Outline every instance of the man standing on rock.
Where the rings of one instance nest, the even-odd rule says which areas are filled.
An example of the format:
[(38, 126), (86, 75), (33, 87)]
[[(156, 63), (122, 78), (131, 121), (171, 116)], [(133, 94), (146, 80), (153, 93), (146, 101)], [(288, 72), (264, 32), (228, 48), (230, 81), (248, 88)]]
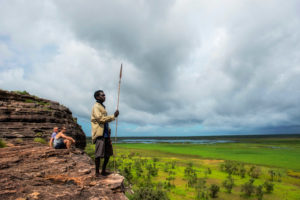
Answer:
[(100, 164), (100, 158), (104, 158), (104, 162), (102, 166), (102, 168), (101, 175), (105, 176), (109, 174), (110, 173), (106, 172), (106, 167), (108, 162), (111, 155), (113, 155), (113, 151), (112, 144), (110, 138), (110, 134), (111, 132), (108, 123), (112, 121), (116, 118), (117, 118), (119, 114), (118, 110), (115, 111), (114, 115), (110, 115), (108, 116), (104, 105), (103, 104), (105, 101), (105, 95), (103, 91), (102, 90), (98, 90), (94, 93), (94, 97), (96, 100), (96, 102), (93, 107), (91, 116), (92, 136), (92, 140), (95, 145), (95, 173), (96, 177), (100, 176), (99, 170)]

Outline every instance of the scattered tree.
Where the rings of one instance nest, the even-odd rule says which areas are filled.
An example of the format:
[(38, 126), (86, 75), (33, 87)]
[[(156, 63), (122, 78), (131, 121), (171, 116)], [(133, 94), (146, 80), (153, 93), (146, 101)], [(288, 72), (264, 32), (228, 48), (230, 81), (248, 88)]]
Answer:
[(210, 191), (210, 197), (215, 198), (216, 198), (218, 193), (220, 189), (220, 187), (218, 185), (214, 184), (212, 184), (209, 189)]
[(274, 184), (268, 181), (265, 181), (263, 187), (264, 185), (265, 190), (266, 188), (266, 193), (272, 193), (274, 189)]
[(232, 189), (234, 185), (234, 181), (232, 177), (230, 175), (227, 177), (228, 178), (224, 180), (222, 184), (224, 188), (225, 188), (227, 193), (231, 193)]
[(243, 192), (245, 196), (249, 197), (253, 194), (255, 190), (255, 186), (253, 185), (254, 181), (254, 179), (250, 179), (250, 180), (241, 186), (241, 192)]

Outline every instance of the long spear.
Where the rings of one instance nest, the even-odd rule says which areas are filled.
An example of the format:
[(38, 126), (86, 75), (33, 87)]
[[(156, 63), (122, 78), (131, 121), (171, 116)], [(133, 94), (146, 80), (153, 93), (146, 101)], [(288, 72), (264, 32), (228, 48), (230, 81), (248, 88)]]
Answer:
[[(122, 65), (121, 63), (120, 74), (119, 80), (118, 93), (118, 97), (117, 106), (117, 110), (119, 110), (119, 101), (120, 93), (120, 89), (122, 74)], [(116, 120), (115, 138), (115, 145), (117, 142), (117, 131), (118, 121), (118, 117)], [(114, 173), (116, 173), (116, 164), (115, 159), (117, 152), (116, 153), (116, 149), (115, 147), (114, 158)]]

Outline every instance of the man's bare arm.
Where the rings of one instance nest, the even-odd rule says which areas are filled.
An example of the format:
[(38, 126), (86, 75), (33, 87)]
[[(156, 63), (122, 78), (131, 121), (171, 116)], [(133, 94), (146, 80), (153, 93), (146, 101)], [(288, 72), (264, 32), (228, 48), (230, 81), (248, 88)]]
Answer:
[(49, 146), (52, 147), (53, 147), (53, 139), (52, 136), (49, 142)]

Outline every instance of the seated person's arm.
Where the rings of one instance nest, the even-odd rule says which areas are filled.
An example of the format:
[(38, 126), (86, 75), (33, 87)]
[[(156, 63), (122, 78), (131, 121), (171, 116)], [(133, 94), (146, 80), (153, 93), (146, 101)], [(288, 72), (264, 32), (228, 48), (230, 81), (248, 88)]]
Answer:
[(67, 136), (62, 133), (61, 133), (60, 137), (61, 135), (61, 137), (69, 140), (73, 142), (74, 144), (75, 142), (75, 140), (71, 137)]
[(52, 147), (53, 147), (53, 139), (52, 136), (49, 142), (49, 146)]

